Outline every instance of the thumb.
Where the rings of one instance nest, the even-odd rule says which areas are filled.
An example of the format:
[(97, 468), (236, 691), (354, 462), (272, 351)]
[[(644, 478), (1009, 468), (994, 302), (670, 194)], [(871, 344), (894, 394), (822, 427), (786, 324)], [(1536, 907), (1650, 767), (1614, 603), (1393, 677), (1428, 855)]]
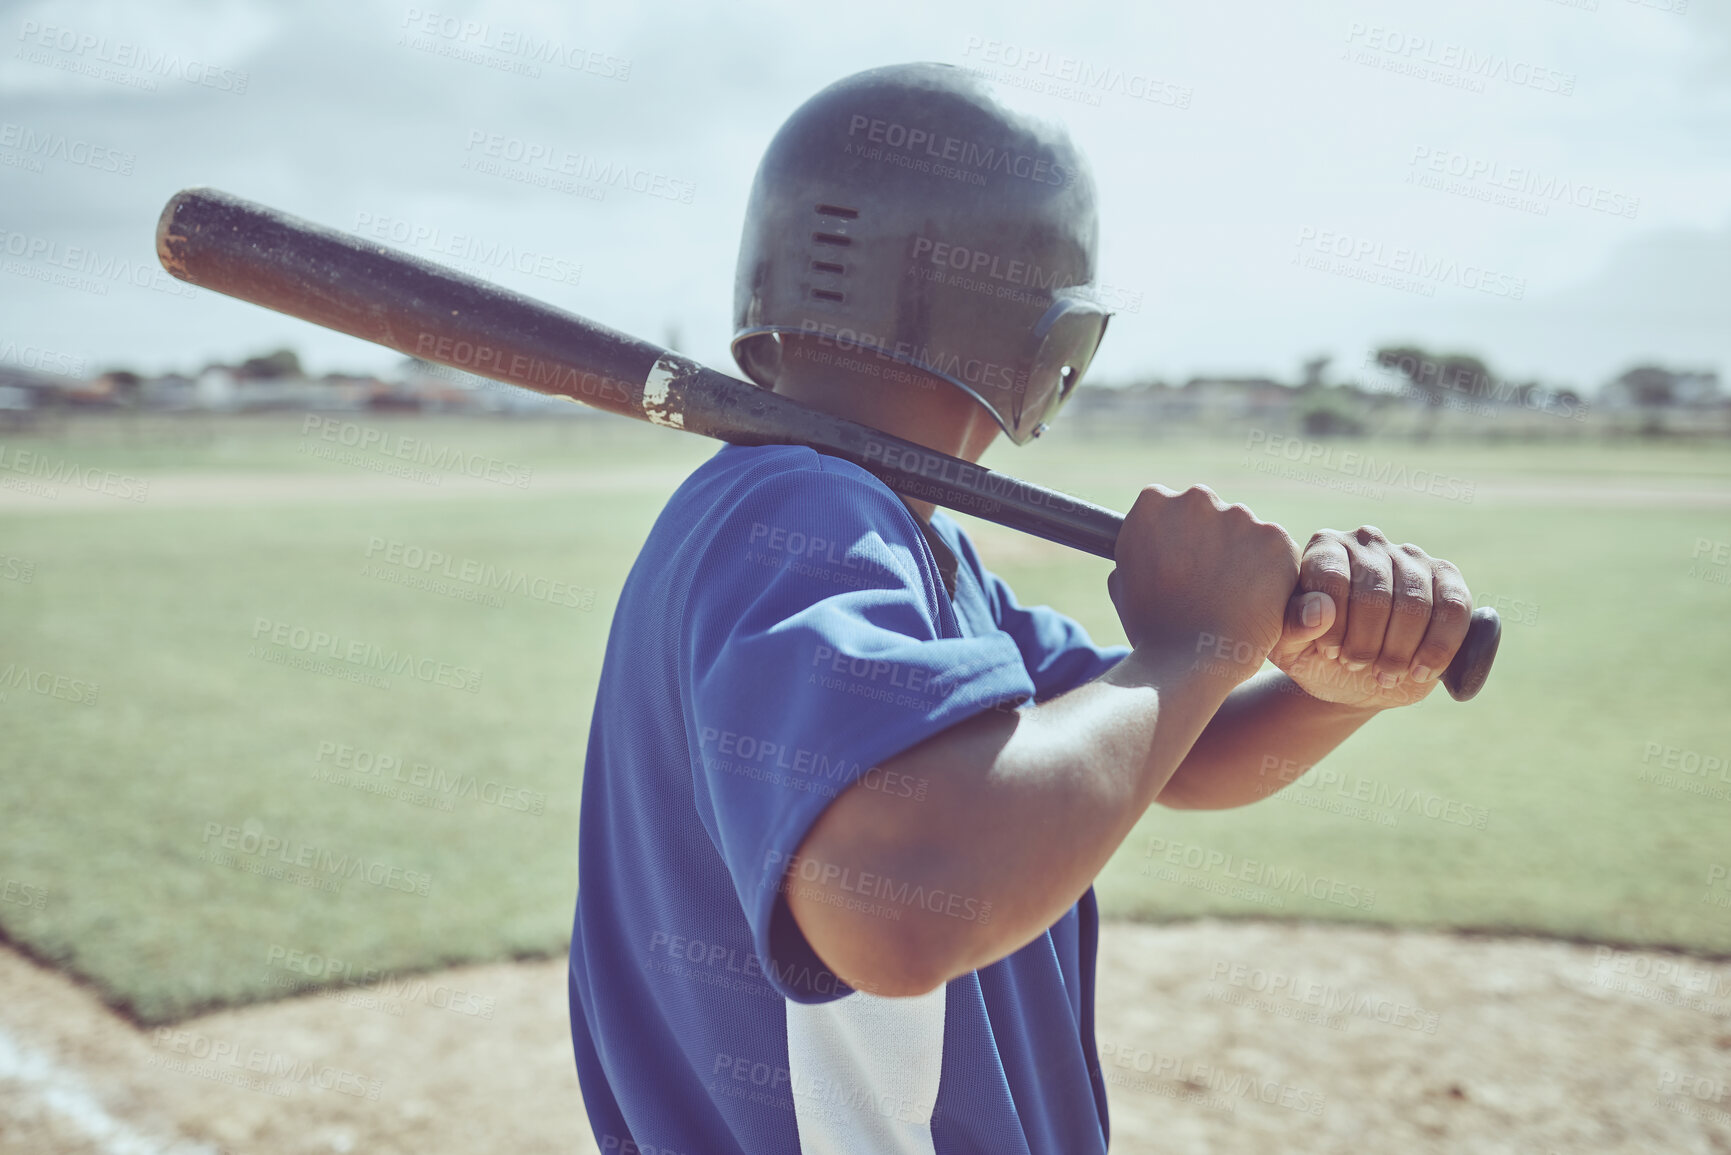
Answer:
[(1278, 664), (1295, 658), (1313, 642), (1328, 632), (1336, 619), (1336, 607), (1329, 595), (1320, 591), (1310, 591), (1292, 596), (1287, 603), (1282, 636), (1270, 657)]

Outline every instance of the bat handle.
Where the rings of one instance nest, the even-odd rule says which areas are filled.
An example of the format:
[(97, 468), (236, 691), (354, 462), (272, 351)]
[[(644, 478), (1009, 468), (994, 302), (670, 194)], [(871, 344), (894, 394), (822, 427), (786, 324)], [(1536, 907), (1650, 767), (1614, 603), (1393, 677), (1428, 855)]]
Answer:
[(1489, 606), (1473, 610), (1465, 639), (1441, 679), (1446, 690), (1456, 701), (1468, 701), (1478, 694), (1488, 677), (1499, 647), (1502, 629), (1498, 612)]
[[(1038, 510), (1039, 516), (996, 517), (986, 514), (988, 518), (1110, 560), (1114, 558), (1116, 540), (1123, 526), (1123, 515), (1077, 502), (1075, 511)], [(1500, 644), (1501, 624), (1497, 611), (1489, 606), (1473, 610), (1466, 636), (1441, 678), (1444, 688), (1457, 701), (1468, 701), (1479, 693), (1488, 677)], [(896, 489), (897, 479), (890, 477), (885, 479)]]

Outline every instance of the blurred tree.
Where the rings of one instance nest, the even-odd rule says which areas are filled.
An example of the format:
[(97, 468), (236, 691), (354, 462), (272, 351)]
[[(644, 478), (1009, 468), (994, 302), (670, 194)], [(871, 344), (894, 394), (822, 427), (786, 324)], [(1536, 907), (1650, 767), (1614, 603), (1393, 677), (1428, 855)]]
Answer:
[(1365, 423), (1356, 410), (1354, 400), (1346, 389), (1329, 389), (1323, 388), (1310, 393), (1300, 412), (1301, 427), (1306, 435), (1319, 437), (1338, 436), (1355, 437), (1364, 435), (1366, 428)]
[(1333, 360), (1331, 355), (1322, 354), (1302, 362), (1302, 379), (1300, 388), (1307, 391), (1318, 389), (1323, 386), (1323, 376), (1328, 366)]
[(1678, 401), (1678, 384), (1686, 375), (1655, 364), (1645, 364), (1630, 368), (1613, 381), (1613, 387), (1622, 391), (1632, 403), (1642, 410), (1643, 418), (1639, 431), (1643, 436), (1656, 436), (1664, 432), (1663, 411)]
[(1468, 354), (1435, 354), (1413, 344), (1378, 348), (1376, 355), (1376, 363), (1399, 373), (1407, 379), (1415, 395), (1422, 399), (1427, 415), (1415, 434), (1421, 441), (1433, 435), (1439, 411), (1449, 393), (1489, 398), (1493, 390), (1494, 382), (1487, 365), (1481, 358)]
[(249, 358), (241, 364), (236, 372), (237, 377), (246, 380), (275, 380), (285, 378), (297, 378), (304, 375), (297, 353), (293, 349), (282, 348), (265, 355)]
[(1641, 365), (1625, 371), (1614, 383), (1626, 392), (1631, 401), (1645, 409), (1661, 409), (1675, 402), (1675, 392), (1679, 374), (1657, 365)]

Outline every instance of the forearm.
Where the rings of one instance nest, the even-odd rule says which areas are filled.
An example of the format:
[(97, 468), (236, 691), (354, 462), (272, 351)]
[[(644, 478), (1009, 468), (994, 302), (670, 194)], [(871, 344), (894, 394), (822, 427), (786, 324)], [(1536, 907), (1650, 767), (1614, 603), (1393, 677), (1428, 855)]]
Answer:
[(1260, 675), (1235, 689), (1226, 699), (1156, 798), (1164, 806), (1180, 809), (1223, 809), (1242, 806), (1266, 797), (1297, 778), (1380, 711), (1373, 708), (1332, 704), (1308, 695), (1284, 674), (1275, 671)]
[(1038, 936), (1076, 902), (1166, 783), (1226, 696), (1226, 685), (1191, 671), (1188, 655), (1136, 653), (1097, 681), (1045, 704), (1016, 712), (988, 712), (958, 724), (883, 764), (883, 768), (930, 784), (919, 803), (855, 785), (829, 806), (799, 848), (803, 869), (788, 871), (788, 906), (815, 951), (839, 974), (889, 994), (915, 994), (1002, 958)]

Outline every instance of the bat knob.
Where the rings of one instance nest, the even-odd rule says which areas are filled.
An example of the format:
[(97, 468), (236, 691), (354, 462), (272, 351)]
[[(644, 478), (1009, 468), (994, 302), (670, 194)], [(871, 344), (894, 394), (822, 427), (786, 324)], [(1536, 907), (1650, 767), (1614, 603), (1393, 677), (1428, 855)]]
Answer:
[(1499, 647), (1502, 629), (1499, 615), (1495, 609), (1481, 606), (1472, 613), (1467, 634), (1454, 658), (1442, 675), (1442, 682), (1449, 694), (1457, 701), (1469, 701), (1479, 693), (1488, 677)]

